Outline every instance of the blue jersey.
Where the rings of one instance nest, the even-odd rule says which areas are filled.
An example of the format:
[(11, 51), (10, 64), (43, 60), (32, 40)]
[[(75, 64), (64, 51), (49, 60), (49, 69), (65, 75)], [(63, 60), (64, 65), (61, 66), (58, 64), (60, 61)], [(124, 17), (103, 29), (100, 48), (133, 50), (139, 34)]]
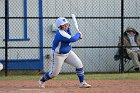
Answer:
[(71, 32), (69, 28), (68, 29), (67, 31), (61, 30), (57, 30), (54, 38), (52, 46), (52, 50), (53, 50), (58, 53), (61, 54), (65, 54), (69, 52), (71, 50), (72, 46), (70, 44), (71, 42), (75, 42), (78, 41), (79, 37), (80, 39), (80, 33), (78, 32), (73, 36), (71, 36)]

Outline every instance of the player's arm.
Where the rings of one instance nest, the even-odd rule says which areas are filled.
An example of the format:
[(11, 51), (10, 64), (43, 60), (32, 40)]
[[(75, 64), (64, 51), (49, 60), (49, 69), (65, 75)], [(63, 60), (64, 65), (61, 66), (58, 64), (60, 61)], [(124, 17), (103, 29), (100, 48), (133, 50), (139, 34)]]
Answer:
[(71, 42), (75, 42), (79, 40), (80, 38), (81, 40), (81, 33), (77, 32), (75, 35), (70, 38), (70, 39)]
[(78, 41), (81, 35), (78, 31), (74, 36), (72, 36), (65, 32), (62, 32), (60, 33), (62, 37), (61, 36), (61, 41), (68, 42), (74, 42)]

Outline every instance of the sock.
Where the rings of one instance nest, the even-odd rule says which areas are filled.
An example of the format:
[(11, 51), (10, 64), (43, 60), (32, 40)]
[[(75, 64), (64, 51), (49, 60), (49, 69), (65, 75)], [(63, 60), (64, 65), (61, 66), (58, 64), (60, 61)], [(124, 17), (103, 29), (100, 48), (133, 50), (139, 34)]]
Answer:
[(41, 77), (40, 81), (44, 82), (52, 78), (49, 77), (49, 72), (46, 72), (42, 78)]
[(76, 68), (76, 73), (79, 79), (80, 83), (84, 81), (84, 72), (83, 68)]

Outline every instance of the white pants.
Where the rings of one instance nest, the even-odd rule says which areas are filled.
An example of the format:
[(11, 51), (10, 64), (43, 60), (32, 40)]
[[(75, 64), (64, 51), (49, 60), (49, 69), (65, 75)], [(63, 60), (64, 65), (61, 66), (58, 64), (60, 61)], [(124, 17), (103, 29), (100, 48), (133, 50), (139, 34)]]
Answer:
[(71, 50), (69, 53), (65, 54), (61, 54), (55, 53), (52, 49), (51, 53), (50, 57), (51, 55), (51, 59), (50, 62), (51, 60), (50, 69), (49, 76), (52, 78), (56, 76), (60, 73), (62, 66), (64, 62), (69, 64), (75, 67), (76, 68), (82, 68), (83, 66), (82, 62), (81, 61), (77, 55)]

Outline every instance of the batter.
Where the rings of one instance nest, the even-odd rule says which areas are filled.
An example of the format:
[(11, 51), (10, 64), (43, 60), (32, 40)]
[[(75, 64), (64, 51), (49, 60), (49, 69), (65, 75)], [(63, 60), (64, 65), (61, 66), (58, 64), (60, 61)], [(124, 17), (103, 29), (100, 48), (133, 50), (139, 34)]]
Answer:
[(51, 63), (50, 70), (43, 75), (39, 81), (39, 83), (40, 87), (45, 88), (45, 81), (49, 80), (53, 78), (59, 74), (61, 70), (62, 66), (64, 62), (69, 64), (75, 67), (76, 71), (75, 69), (77, 75), (79, 79), (80, 84), (80, 88), (87, 88), (91, 87), (91, 85), (87, 84), (84, 79), (84, 72), (83, 65), (81, 61), (77, 55), (72, 51), (72, 48), (71, 43), (78, 41), (78, 40), (82, 39), (82, 34), (81, 32), (77, 32), (74, 36), (71, 36), (71, 31), (69, 27), (69, 24), (66, 18), (61, 17), (57, 19), (56, 20), (57, 31), (56, 31), (52, 45), (51, 54), (50, 52), (51, 59)]

